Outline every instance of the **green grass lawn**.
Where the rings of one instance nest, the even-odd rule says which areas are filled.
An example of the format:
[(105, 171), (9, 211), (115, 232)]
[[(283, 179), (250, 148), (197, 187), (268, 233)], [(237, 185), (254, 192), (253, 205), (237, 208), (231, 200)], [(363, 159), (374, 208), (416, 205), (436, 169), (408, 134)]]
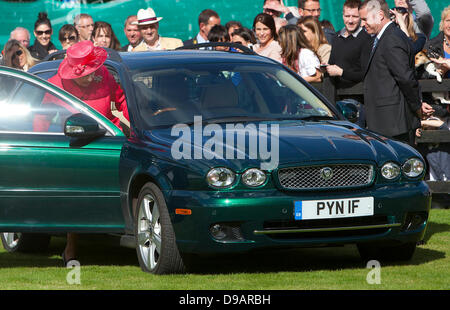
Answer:
[(204, 271), (182, 275), (154, 276), (140, 271), (134, 250), (120, 247), (117, 238), (106, 236), (85, 236), (80, 241), (81, 285), (69, 285), (65, 279), (70, 269), (61, 267), (60, 254), (65, 244), (64, 237), (54, 237), (46, 254), (41, 255), (19, 254), (9, 254), (0, 248), (0, 290), (30, 289), (39, 290), (72, 289), (94, 290), (99, 289), (109, 290), (114, 289), (131, 290), (155, 289), (174, 290), (242, 290), (342, 290), (377, 290), (381, 289), (432, 290), (450, 289), (450, 210), (432, 209), (430, 217), (430, 221), (425, 239), (427, 243), (418, 247), (412, 260), (405, 263), (394, 263), (381, 266), (381, 285), (368, 284), (366, 278), (369, 271), (361, 260), (355, 246), (328, 248), (304, 249), (224, 257), (207, 259), (202, 265)]

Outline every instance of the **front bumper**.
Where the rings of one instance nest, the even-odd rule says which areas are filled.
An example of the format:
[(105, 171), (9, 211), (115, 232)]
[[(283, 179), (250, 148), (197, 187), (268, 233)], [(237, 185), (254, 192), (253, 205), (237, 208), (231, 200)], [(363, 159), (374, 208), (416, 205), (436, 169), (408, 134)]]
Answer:
[[(394, 184), (386, 186), (375, 186), (361, 190), (325, 192), (281, 192), (277, 190), (227, 191), (169, 191), (164, 193), (175, 232), (179, 251), (187, 253), (209, 253), (242, 252), (264, 248), (278, 248), (309, 247), (369, 242), (399, 243), (408, 242), (416, 242), (422, 239), (426, 228), (431, 201), (431, 194), (425, 182)], [(294, 215), (294, 201), (303, 200), (321, 200), (360, 197), (374, 197), (374, 216), (326, 220), (296, 221)], [(221, 241), (213, 238), (210, 228), (216, 224), (229, 225), (238, 236)], [(176, 214), (175, 209), (192, 209), (191, 215)], [(422, 219), (414, 225), (407, 225), (418, 214)]]

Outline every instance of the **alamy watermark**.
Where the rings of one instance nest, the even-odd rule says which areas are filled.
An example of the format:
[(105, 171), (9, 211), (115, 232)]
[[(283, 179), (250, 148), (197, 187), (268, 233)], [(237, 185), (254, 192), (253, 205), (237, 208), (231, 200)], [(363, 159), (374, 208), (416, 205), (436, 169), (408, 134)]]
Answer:
[(367, 283), (371, 285), (376, 284), (381, 284), (381, 265), (379, 261), (375, 260), (371, 260), (367, 262), (366, 268), (371, 269), (368, 273), (366, 277), (366, 279)]
[[(219, 124), (208, 124), (203, 127), (203, 121), (202, 116), (194, 116), (193, 130), (186, 124), (177, 124), (172, 127), (171, 134), (174, 137), (178, 137), (171, 146), (171, 154), (174, 159), (226, 159), (230, 160), (235, 159), (245, 159), (247, 155), (249, 159), (260, 160), (260, 168), (263, 170), (272, 170), (278, 167), (279, 161), (279, 125), (262, 123), (256, 124), (248, 123), (245, 125), (241, 123), (234, 124), (228, 123), (223, 127)], [(205, 142), (205, 138), (209, 138)]]
[(81, 266), (79, 261), (75, 260), (70, 260), (67, 265), (67, 269), (72, 269), (67, 273), (66, 278), (67, 283), (70, 285), (81, 285)]

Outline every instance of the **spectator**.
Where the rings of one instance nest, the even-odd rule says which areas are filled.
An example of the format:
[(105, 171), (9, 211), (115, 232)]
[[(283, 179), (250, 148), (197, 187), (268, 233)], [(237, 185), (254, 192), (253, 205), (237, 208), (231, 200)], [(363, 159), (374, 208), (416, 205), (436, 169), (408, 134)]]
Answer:
[(29, 31), (25, 28), (21, 27), (17, 27), (12, 31), (10, 35), (10, 39), (13, 39), (18, 41), (26, 48), (28, 48), (30, 43), (30, 35)]
[(321, 63), (327, 64), (329, 60), (331, 51), (331, 46), (326, 39), (324, 32), (318, 20), (311, 16), (307, 16), (299, 19), (298, 21), (298, 25), (303, 32), (313, 50), (317, 55)]
[(253, 45), (257, 43), (254, 34), (250, 29), (244, 27), (242, 28), (236, 29), (232, 34), (231, 41), (234, 43), (240, 44), (250, 48), (253, 49)]
[(243, 27), (241, 23), (242, 22), (236, 21), (230, 21), (225, 24), (225, 26), (226, 28), (230, 37), (231, 38), (234, 31)]
[[(442, 11), (441, 18), (439, 28), (440, 32), (437, 36), (426, 43), (425, 48), (429, 54), (433, 54), (433, 58), (441, 57), (445, 59), (450, 59), (450, 6), (448, 6)], [(446, 78), (450, 78), (450, 71), (445, 66), (441, 66), (438, 70), (441, 75)]]
[[(300, 17), (312, 16), (319, 21), (321, 10), (320, 4), (319, 0), (298, 0), (298, 12)], [(298, 24), (299, 17), (295, 16), (288, 7), (284, 6), (283, 1), (275, 2), (267, 3), (266, 7), (274, 10), (283, 12), (285, 15), (285, 17), (289, 24)], [(323, 29), (326, 38), (330, 45), (332, 44), (335, 37), (336, 37), (336, 33), (328, 27)]]
[(414, 75), (414, 59), (408, 39), (402, 31), (390, 21), (390, 14), (388, 4), (383, 0), (371, 0), (363, 7), (365, 11), (365, 27), (368, 33), (374, 35), (375, 37), (364, 79), (364, 101), (366, 112), (367, 125), (368, 129), (398, 140), (414, 145), (415, 130), (420, 127), (420, 120), (422, 116), (419, 85)]
[(162, 20), (162, 17), (156, 17), (156, 14), (152, 8), (148, 8), (146, 9), (139, 9), (137, 16), (137, 24), (140, 32), (143, 39), (141, 43), (134, 48), (133, 51), (151, 51), (160, 50), (175, 49), (183, 45), (183, 43), (180, 39), (164, 37), (160, 36), (158, 32), (159, 28), (159, 21)]
[(427, 39), (423, 33), (416, 33), (414, 27), (414, 21), (412, 13), (408, 8), (400, 7), (396, 7), (390, 11), (392, 15), (393, 20), (407, 36), (410, 40), (413, 50), (413, 54), (415, 55), (421, 51), (422, 51)]
[(199, 44), (204, 43), (208, 43), (208, 36), (209, 32), (213, 26), (221, 24), (221, 21), (218, 13), (210, 9), (204, 9), (200, 14), (198, 18), (199, 32), (196, 37), (189, 40), (184, 41), (183, 44), (185, 46)]
[(320, 24), (323, 30), (325, 31), (325, 27), (326, 28), (334, 32), (336, 32), (336, 31), (332, 23), (328, 20), (324, 20), (320, 21)]
[(115, 50), (120, 51), (121, 49), (120, 43), (113, 31), (111, 26), (108, 22), (98, 21), (94, 23), (94, 27), (92, 35), (93, 41), (95, 46), (114, 49)]
[(427, 39), (429, 39), (434, 25), (434, 20), (431, 11), (428, 6), (425, 0), (395, 0), (395, 7), (400, 7), (407, 8), (413, 14), (414, 26), (414, 33), (421, 33), (425, 35)]
[[(360, 25), (360, 21), (359, 8), (361, 4), (361, 0), (346, 0), (343, 6), (343, 16), (344, 28), (339, 31), (333, 43), (328, 66), (326, 68), (327, 73), (332, 77), (337, 88), (346, 88), (351, 87), (363, 80), (365, 71), (372, 46), (372, 38)], [(358, 106), (359, 112), (358, 125), (363, 128), (365, 127), (365, 116), (362, 96), (354, 95), (356, 96), (347, 96), (341, 100), (345, 102), (352, 102)]]
[(345, 88), (350, 87), (363, 80), (365, 68), (366, 68), (372, 44), (372, 39), (361, 26), (359, 11), (361, 0), (346, 0), (343, 6), (343, 16), (344, 28), (339, 31), (334, 41), (330, 55), (329, 64), (326, 68), (328, 74), (333, 77), (336, 77), (336, 86), (340, 88)]
[(279, 11), (269, 8), (270, 7), (281, 3), (280, 0), (264, 0), (263, 7), (263, 13), (270, 15), (274, 18), (277, 34), (281, 27), (287, 25), (287, 23), (288, 23), (286, 19), (280, 16), (284, 13), (280, 11)]
[[(211, 42), (226, 42), (230, 43), (230, 37), (227, 30), (225, 26), (221, 25), (214, 25), (216, 26), (212, 27), (208, 35), (208, 41)], [(229, 51), (230, 49), (229, 47), (221, 46), (217, 46), (213, 49), (221, 51)]]
[(277, 36), (275, 24), (274, 20), (272, 16), (265, 13), (259, 13), (255, 18), (253, 24), (254, 31), (259, 42), (259, 43), (254, 46), (254, 51), (259, 54), (263, 56), (268, 57), (281, 62), (281, 48), (277, 41)]
[(24, 71), (28, 71), (37, 61), (37, 60), (33, 58), (27, 48), (24, 47), (19, 41), (12, 39), (7, 42), (4, 49), (5, 53), (4, 65), (13, 68), (19, 69)]
[(68, 24), (64, 24), (61, 28), (59, 32), (59, 36), (58, 37), (60, 42), (62, 46), (62, 49), (65, 50), (71, 46), (79, 41), (79, 38), (78, 33), (74, 25)]
[(87, 40), (91, 40), (92, 38), (92, 34), (94, 27), (94, 23), (93, 18), (88, 14), (82, 13), (77, 15), (76, 15), (74, 19), (74, 25), (79, 33), (79, 37), (80, 41)]
[(40, 12), (34, 26), (34, 34), (36, 39), (33, 45), (28, 48), (33, 58), (35, 58), (39, 60), (43, 60), (46, 56), (52, 53), (57, 51), (57, 49), (51, 41), (51, 36), (53, 33), (51, 23), (47, 16), (47, 13), (43, 12)]
[(279, 42), (282, 49), (281, 58), (282, 56), (282, 62), (292, 70), (298, 73), (307, 82), (321, 82), (320, 62), (318, 58), (312, 50), (310, 45), (303, 32), (295, 25), (288, 25), (282, 27), (279, 32)]
[(137, 15), (132, 15), (127, 18), (125, 22), (124, 29), (125, 35), (128, 41), (128, 44), (122, 47), (121, 50), (124, 51), (131, 52), (133, 48), (135, 48), (141, 41), (142, 40), (140, 32), (137, 23)]

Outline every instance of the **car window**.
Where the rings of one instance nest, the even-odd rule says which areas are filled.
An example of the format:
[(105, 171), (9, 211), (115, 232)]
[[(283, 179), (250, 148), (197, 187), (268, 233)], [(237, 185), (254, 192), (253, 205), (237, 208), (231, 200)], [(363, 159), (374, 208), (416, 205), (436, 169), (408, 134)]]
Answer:
[(64, 133), (64, 122), (70, 115), (83, 112), (81, 111), (56, 94), (28, 81), (0, 74), (0, 131), (15, 132), (52, 133)]
[(192, 123), (195, 116), (202, 116), (202, 120), (225, 120), (231, 117), (275, 119), (301, 119), (313, 116), (324, 119), (337, 118), (332, 111), (300, 81), (280, 66), (264, 65), (232, 64), (199, 64), (185, 65), (179, 68), (144, 71), (134, 71), (132, 76), (136, 93), (139, 112), (148, 127), (174, 125), (180, 123)]

